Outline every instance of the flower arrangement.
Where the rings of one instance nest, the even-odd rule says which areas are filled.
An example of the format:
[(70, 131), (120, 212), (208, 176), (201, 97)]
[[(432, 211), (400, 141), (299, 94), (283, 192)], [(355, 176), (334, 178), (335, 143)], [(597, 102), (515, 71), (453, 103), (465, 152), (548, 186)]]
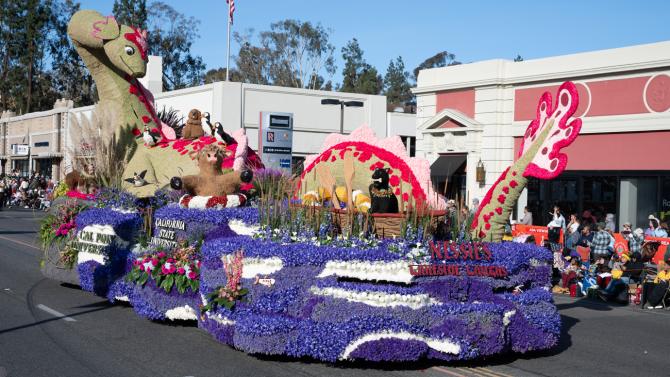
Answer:
[(206, 295), (207, 304), (201, 307), (201, 311), (202, 315), (207, 312), (217, 308), (218, 306), (222, 306), (229, 310), (234, 308), (236, 301), (240, 300), (244, 300), (248, 292), (248, 289), (242, 288), (240, 283), (243, 269), (243, 251), (239, 250), (231, 255), (226, 256), (224, 263), (224, 268), (227, 280), (225, 285), (217, 287), (214, 291)]
[(58, 206), (55, 213), (47, 215), (42, 221), (40, 226), (39, 237), (43, 248), (47, 248), (51, 243), (61, 241), (72, 235), (72, 230), (76, 228), (75, 219), (79, 213), (88, 208), (88, 205), (73, 200), (69, 200)]
[(168, 252), (161, 250), (155, 253), (150, 253), (141, 257), (137, 257), (133, 262), (133, 267), (126, 278), (129, 281), (144, 286), (150, 279), (153, 280), (156, 286), (163, 289), (166, 293), (170, 293), (174, 286), (180, 294), (184, 294), (188, 288), (193, 292), (197, 292), (199, 287), (199, 280), (200, 262), (197, 258), (197, 248), (186, 244), (182, 244), (176, 250)]
[(81, 212), (88, 208), (87, 204), (74, 200), (67, 200), (58, 206), (55, 212), (44, 217), (40, 224), (39, 237), (40, 243), (46, 255), (48, 248), (53, 246), (61, 248), (58, 263), (71, 269), (76, 260), (76, 250), (70, 244), (74, 237), (76, 226), (75, 220)]

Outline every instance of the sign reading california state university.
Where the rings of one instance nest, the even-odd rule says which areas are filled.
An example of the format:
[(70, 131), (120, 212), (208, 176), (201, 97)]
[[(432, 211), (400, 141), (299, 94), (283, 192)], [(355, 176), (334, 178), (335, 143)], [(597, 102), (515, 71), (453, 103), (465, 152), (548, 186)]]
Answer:
[(177, 247), (177, 231), (186, 231), (186, 226), (185, 222), (181, 220), (157, 218), (154, 224), (155, 228), (151, 243), (152, 246), (160, 246), (170, 248)]
[[(430, 240), (431, 258), (431, 263), (425, 264), (409, 265), (411, 275), (416, 276), (441, 276), (445, 275), (458, 276), (505, 278), (508, 274), (506, 267), (493, 264), (493, 256), (487, 244), (476, 242), (470, 242), (458, 243), (446, 241), (436, 243)], [(471, 263), (480, 261), (482, 264)]]

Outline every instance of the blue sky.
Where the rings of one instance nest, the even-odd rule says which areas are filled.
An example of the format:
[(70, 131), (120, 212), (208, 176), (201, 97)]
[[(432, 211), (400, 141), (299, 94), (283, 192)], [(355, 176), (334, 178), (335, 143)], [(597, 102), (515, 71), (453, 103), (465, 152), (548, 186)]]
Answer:
[[(291, 18), (318, 23), (332, 29), (331, 40), (336, 48), (338, 71), (333, 78), (334, 82), (340, 82), (343, 65), (340, 50), (351, 38), (357, 38), (368, 62), (384, 73), (391, 58), (402, 56), (409, 72), (426, 58), (441, 50), (446, 50), (455, 54), (459, 61), (468, 62), (499, 58), (513, 59), (518, 53), (528, 59), (670, 40), (670, 1), (607, 1), (603, 0), (505, 1), (375, 0), (342, 0), (338, 1), (294, 0), (235, 0), (236, 8), (234, 30), (241, 31), (250, 28), (260, 31), (269, 29), (271, 23), (282, 19)], [(225, 0), (164, 0), (180, 12), (199, 20), (199, 39), (193, 47), (195, 54), (202, 56), (208, 68), (225, 67), (226, 47), (226, 19), (227, 5)], [(83, 0), (82, 8), (95, 9), (105, 14), (111, 13), (113, 0)], [(230, 51), (233, 55), (238, 49), (234, 43)]]

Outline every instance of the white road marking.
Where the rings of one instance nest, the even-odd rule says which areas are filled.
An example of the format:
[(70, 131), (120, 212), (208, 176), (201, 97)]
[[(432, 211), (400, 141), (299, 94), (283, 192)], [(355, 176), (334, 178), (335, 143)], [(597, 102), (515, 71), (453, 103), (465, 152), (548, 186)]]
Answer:
[(48, 307), (42, 304), (38, 304), (36, 307), (39, 309), (44, 311), (56, 317), (58, 317), (68, 322), (76, 322), (76, 320), (70, 317), (66, 316), (66, 315)]

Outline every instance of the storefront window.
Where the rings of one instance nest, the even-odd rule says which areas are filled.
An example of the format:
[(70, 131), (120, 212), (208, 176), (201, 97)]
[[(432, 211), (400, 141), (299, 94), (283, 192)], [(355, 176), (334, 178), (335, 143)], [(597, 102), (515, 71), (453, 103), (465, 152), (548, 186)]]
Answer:
[(28, 176), (29, 174), (29, 160), (27, 159), (16, 159), (18, 160), (13, 160), (13, 165), (12, 169), (22, 176)]
[(658, 184), (657, 178), (649, 177), (641, 177), (639, 178), (621, 178), (621, 191), (620, 202), (621, 218), (619, 223), (630, 222), (636, 227), (647, 228), (649, 214), (658, 214), (657, 190)]
[(617, 206), (616, 200), (617, 196), (617, 178), (612, 176), (593, 177), (584, 177), (583, 190), (583, 211), (589, 211), (595, 218), (599, 222), (604, 222), (607, 213), (616, 214)]
[(36, 159), (35, 162), (36, 168), (36, 172), (46, 177), (52, 177), (52, 169), (53, 159)]
[(658, 218), (664, 221), (670, 221), (670, 177), (663, 177), (661, 181), (660, 204), (660, 208)]

